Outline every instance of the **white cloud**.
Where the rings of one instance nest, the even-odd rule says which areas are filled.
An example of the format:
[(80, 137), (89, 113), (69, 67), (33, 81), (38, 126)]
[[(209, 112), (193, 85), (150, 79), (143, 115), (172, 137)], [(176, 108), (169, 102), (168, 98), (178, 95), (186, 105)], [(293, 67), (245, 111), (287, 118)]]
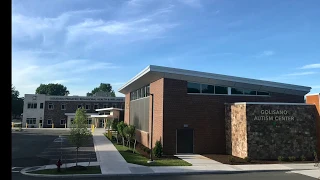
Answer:
[(191, 7), (198, 8), (202, 7), (202, 5), (201, 0), (179, 0), (179, 2), (180, 2)]
[(311, 69), (320, 68), (320, 63), (315, 63), (317, 64), (309, 64), (302, 67), (299, 69)]
[(303, 72), (293, 73), (287, 74), (284, 76), (299, 76), (310, 75), (318, 73), (316, 72), (310, 71), (308, 72)]
[(254, 57), (259, 58), (271, 56), (275, 54), (275, 52), (271, 50), (268, 50), (264, 51)]
[[(95, 61), (91, 61), (87, 59), (70, 59), (65, 61), (61, 60), (54, 62), (55, 60), (48, 61), (48, 59), (44, 59), (40, 57), (38, 53), (26, 52), (28, 53), (18, 52), (13, 52), (12, 63), (12, 82), (17, 88), (22, 95), (28, 93), (33, 93), (40, 83), (60, 83), (65, 85), (72, 84), (77, 84), (83, 88), (83, 83), (79, 82), (86, 82), (89, 78), (86, 74), (90, 73), (90, 79), (93, 74), (99, 70), (98, 72), (103, 71), (110, 69), (119, 68), (111, 63)], [(67, 86), (70, 91), (74, 91), (68, 86)]]
[(77, 11), (71, 11), (63, 13), (56, 17), (29, 17), (18, 13), (14, 13), (12, 16), (12, 38), (14, 39), (29, 38), (34, 38), (38, 36), (44, 37), (43, 38), (45, 42), (46, 38), (46, 37), (58, 32), (59, 31), (63, 30), (68, 23), (70, 23), (71, 18), (76, 17), (81, 17), (87, 14), (94, 13), (102, 12), (102, 10), (81, 10)]

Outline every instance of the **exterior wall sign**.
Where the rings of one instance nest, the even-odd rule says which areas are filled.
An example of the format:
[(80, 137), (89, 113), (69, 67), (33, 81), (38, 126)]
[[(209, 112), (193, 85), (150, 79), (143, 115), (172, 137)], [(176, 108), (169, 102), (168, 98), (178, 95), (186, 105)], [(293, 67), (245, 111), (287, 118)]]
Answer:
[(261, 121), (294, 121), (295, 119), (295, 117), (289, 114), (287, 110), (261, 110), (260, 113), (260, 115), (254, 117), (254, 120)]

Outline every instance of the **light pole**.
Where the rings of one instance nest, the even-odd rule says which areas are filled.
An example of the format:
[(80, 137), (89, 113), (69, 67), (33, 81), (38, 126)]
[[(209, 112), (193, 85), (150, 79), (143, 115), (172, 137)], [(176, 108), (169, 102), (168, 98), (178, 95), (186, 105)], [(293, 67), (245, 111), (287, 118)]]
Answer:
[(151, 125), (150, 140), (151, 145), (150, 147), (150, 151), (151, 149), (150, 154), (150, 161), (148, 161), (148, 163), (152, 163), (153, 161), (153, 151), (152, 153), (153, 146), (152, 148), (153, 144), (153, 117), (154, 101), (154, 94), (148, 94), (151, 96), (152, 100), (151, 109), (152, 109), (151, 116)]

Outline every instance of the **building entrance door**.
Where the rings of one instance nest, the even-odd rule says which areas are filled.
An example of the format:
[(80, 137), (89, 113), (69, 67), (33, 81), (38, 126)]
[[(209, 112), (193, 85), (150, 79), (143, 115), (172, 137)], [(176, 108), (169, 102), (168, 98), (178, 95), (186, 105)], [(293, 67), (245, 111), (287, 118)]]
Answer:
[(99, 128), (103, 128), (104, 126), (104, 120), (103, 119), (99, 119)]
[(177, 129), (177, 153), (191, 153), (195, 152), (193, 150), (193, 129)]

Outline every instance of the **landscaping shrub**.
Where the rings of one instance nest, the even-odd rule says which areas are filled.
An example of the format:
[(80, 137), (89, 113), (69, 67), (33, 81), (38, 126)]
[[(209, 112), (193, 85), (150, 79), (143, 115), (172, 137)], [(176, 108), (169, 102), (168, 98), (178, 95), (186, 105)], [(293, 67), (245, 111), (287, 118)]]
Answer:
[(306, 158), (303, 154), (300, 158), (301, 161), (305, 161), (306, 159)]
[(296, 157), (294, 156), (289, 156), (288, 159), (290, 161), (295, 161), (296, 159)]
[(117, 130), (118, 120), (119, 119), (115, 119), (112, 121), (111, 128), (113, 130)]
[(285, 160), (283, 156), (278, 156), (278, 161), (284, 161)]
[(243, 159), (247, 162), (251, 162), (252, 159), (250, 157), (246, 157)]
[(162, 156), (163, 150), (162, 145), (160, 141), (156, 141), (155, 146), (153, 150), (154, 155), (159, 158)]

